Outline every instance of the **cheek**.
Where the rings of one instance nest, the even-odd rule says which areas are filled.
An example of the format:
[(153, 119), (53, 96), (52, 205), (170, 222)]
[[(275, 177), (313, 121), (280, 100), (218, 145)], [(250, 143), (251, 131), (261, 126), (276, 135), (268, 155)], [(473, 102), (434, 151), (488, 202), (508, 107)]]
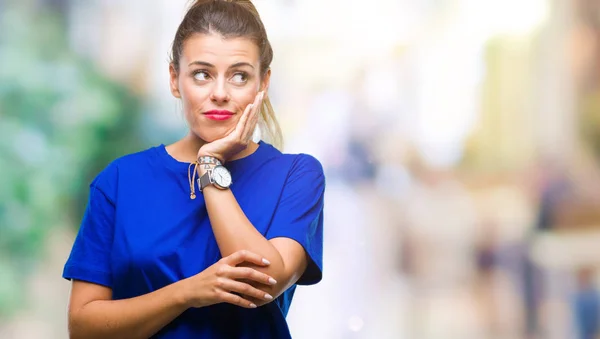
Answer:
[(240, 110), (243, 112), (246, 107), (250, 104), (254, 102), (255, 99), (258, 92), (256, 90), (252, 89), (253, 90), (248, 90), (240, 91), (236, 96), (235, 100), (238, 105)]
[(199, 106), (203, 104), (209, 97), (209, 91), (206, 87), (196, 86), (195, 84), (188, 82), (182, 82), (180, 89), (182, 103), (185, 108), (194, 110)]

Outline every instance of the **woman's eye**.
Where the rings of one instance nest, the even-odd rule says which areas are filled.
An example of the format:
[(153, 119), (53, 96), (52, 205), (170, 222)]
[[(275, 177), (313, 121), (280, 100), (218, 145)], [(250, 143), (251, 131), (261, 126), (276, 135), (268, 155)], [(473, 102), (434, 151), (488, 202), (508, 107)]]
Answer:
[(238, 83), (245, 83), (247, 80), (247, 75), (244, 73), (237, 73), (233, 75), (232, 80), (233, 82)]
[(203, 71), (199, 71), (195, 73), (194, 76), (195, 79), (201, 81), (208, 80), (209, 76), (207, 72)]

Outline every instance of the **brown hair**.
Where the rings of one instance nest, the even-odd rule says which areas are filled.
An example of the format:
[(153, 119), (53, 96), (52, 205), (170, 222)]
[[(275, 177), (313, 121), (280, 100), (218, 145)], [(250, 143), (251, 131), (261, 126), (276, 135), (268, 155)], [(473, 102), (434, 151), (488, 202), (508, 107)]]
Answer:
[[(196, 0), (191, 5), (178, 28), (172, 46), (171, 62), (175, 70), (179, 72), (179, 62), (185, 40), (194, 34), (204, 34), (217, 33), (226, 38), (236, 38), (240, 37), (247, 38), (255, 42), (259, 49), (260, 65), (260, 71), (261, 77), (265, 76), (270, 67), (273, 57), (273, 51), (263, 24), (255, 7), (250, 0)], [(260, 108), (260, 115), (267, 130), (261, 129), (262, 133), (266, 132), (269, 140), (276, 148), (281, 148), (283, 141), (281, 129), (277, 120), (272, 106), (268, 97), (265, 97)]]

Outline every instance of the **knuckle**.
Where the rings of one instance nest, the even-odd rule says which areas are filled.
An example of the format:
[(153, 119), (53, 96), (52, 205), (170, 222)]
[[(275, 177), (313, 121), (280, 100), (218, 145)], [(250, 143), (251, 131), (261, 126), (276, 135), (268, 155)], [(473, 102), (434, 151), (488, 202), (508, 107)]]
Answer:
[(216, 290), (215, 293), (216, 299), (221, 301), (226, 300), (226, 293), (224, 291), (220, 290)]
[(216, 275), (220, 277), (225, 275), (226, 273), (226, 266), (223, 265), (221, 266), (217, 269)]
[(215, 284), (216, 286), (220, 288), (224, 288), (226, 284), (225, 281), (225, 279), (221, 278), (217, 278)]

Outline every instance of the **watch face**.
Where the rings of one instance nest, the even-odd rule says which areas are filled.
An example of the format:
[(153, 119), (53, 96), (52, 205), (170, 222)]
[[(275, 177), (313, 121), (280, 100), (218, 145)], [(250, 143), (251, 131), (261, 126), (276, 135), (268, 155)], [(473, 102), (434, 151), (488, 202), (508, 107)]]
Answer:
[(212, 176), (215, 183), (219, 186), (226, 188), (230, 186), (232, 182), (232, 179), (229, 171), (223, 166), (217, 166), (213, 169), (212, 174)]

